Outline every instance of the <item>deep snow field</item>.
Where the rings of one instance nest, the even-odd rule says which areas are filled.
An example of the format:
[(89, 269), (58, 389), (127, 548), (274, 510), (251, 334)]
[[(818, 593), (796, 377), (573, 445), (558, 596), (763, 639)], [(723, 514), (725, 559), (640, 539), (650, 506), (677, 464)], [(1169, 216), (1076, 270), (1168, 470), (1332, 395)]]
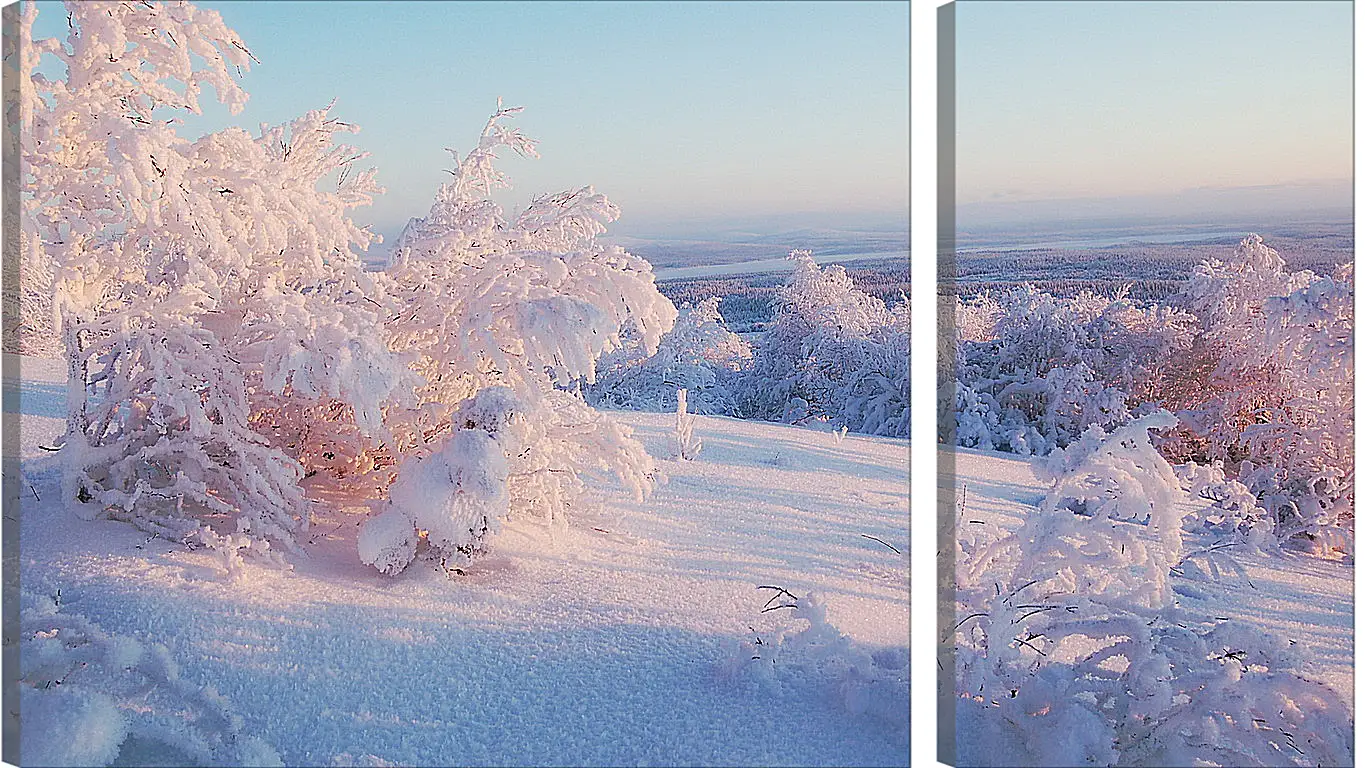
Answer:
[[(1306, 676), (1325, 682), (1353, 706), (1353, 568), (1349, 564), (1293, 553), (1270, 555), (1239, 547), (1227, 550), (1246, 571), (1246, 581), (1229, 574), (1218, 580), (1174, 579), (1175, 608), (1198, 621), (1206, 620), (1211, 624), (1221, 618), (1241, 620), (1301, 645)], [(1028, 459), (1009, 454), (960, 448), (956, 449), (956, 476), (953, 488), (960, 505), (965, 485), (964, 519), (988, 521), (1011, 531), (1043, 499), (1046, 489), (1035, 477)], [(1193, 511), (1205, 505), (1187, 495), (1184, 502)]]
[[(619, 413), (669, 477), (642, 505), (611, 486), (597, 487), (566, 529), (553, 531), (530, 523), (510, 523), (465, 575), (448, 577), (419, 562), (399, 577), (382, 577), (356, 557), (356, 530), (371, 510), (330, 496), (287, 571), (248, 562), (246, 575), (231, 583), (212, 551), (149, 537), (124, 523), (80, 520), (60, 506), (58, 454), (40, 450), (62, 432), (65, 367), (60, 361), (24, 358), (21, 391), (24, 498), (20, 525), (21, 589), (59, 598), (62, 611), (86, 616), (109, 633), (166, 644), (186, 681), (216, 687), (244, 719), (244, 732), (263, 738), (288, 765), (682, 765), (908, 765), (909, 585), (909, 446), (902, 440), (833, 435), (812, 429), (699, 417), (696, 432), (705, 445), (696, 461), (668, 460), (673, 429), (672, 414)], [(883, 685), (873, 707), (798, 652), (752, 662), (753, 641), (807, 626), (789, 610), (761, 611), (772, 594), (760, 584), (820, 595), (847, 649), (879, 659)], [(1326, 628), (1303, 632), (1305, 642), (1321, 643), (1328, 666), (1349, 685), (1350, 645), (1328, 649), (1349, 633), (1349, 594), (1331, 594), (1329, 567), (1313, 580), (1280, 584), (1264, 573), (1287, 628), (1321, 611)], [(996, 475), (989, 486), (1005, 491), (989, 510), (1010, 514), (1009, 493), (1033, 493)], [(968, 477), (974, 498), (987, 491), (985, 481)], [(905, 691), (903, 719), (893, 695)], [(752, 673), (761, 662), (771, 664), (772, 674)], [(1344, 610), (1341, 626), (1327, 620)]]

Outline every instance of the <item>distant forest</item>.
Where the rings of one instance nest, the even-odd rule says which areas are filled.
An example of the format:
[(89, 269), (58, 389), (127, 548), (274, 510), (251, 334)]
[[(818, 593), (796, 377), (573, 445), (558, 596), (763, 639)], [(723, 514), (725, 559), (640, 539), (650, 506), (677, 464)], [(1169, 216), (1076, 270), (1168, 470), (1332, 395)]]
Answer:
[[(946, 277), (941, 267), (938, 294), (971, 297), (987, 292), (994, 293), (1027, 283), (1056, 296), (1069, 297), (1085, 290), (1107, 295), (1129, 285), (1128, 295), (1139, 301), (1159, 301), (1180, 290), (1194, 265), (1209, 259), (1226, 259), (1231, 245), (1224, 243), (1196, 243), (1190, 244), (1126, 245), (1079, 249), (1036, 249), (959, 253), (956, 258), (956, 282)], [(1273, 244), (1291, 270), (1310, 270), (1321, 275), (1330, 274), (1337, 265), (1353, 260), (1353, 243), (1350, 237), (1297, 236), (1267, 237), (1267, 242)]]
[[(772, 299), (790, 275), (787, 271), (770, 273), (731, 275), (697, 278), (685, 278), (658, 281), (658, 289), (680, 308), (683, 303), (697, 304), (716, 295), (721, 298), (719, 309), (727, 328), (737, 333), (759, 332), (773, 317)], [(842, 263), (858, 290), (883, 299), (889, 306), (900, 303), (910, 292), (909, 263), (902, 258), (861, 260)]]

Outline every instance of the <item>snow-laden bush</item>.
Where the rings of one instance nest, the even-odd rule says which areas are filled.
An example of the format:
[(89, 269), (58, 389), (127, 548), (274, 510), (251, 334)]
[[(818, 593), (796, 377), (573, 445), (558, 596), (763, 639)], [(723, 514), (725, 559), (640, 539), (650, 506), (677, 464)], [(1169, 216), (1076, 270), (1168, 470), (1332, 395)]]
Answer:
[(1174, 426), (1176, 419), (1168, 413), (1162, 412), (1137, 419), (1108, 433), (1094, 425), (1065, 449), (1058, 449), (1034, 462), (1035, 473), (1051, 486), (1035, 514), (1030, 514), (1017, 531), (998, 540), (967, 563), (960, 575), (973, 584), (1006, 557), (1015, 564), (1010, 583), (1028, 585), (1039, 593), (1077, 594), (1118, 604), (1157, 608), (1170, 602), (1169, 569), (1179, 560), (1182, 548), (1180, 523), (1174, 502), (1182, 487), (1169, 465), (1151, 445), (1146, 431)]
[(819, 419), (863, 433), (903, 437), (909, 435), (909, 301), (888, 309), (886, 303), (857, 289), (842, 266), (834, 265), (821, 269), (806, 251), (792, 251), (797, 267), (779, 292), (774, 320), (763, 334), (754, 352), (752, 366), (746, 371), (737, 400), (738, 416), (795, 422)]
[[(957, 312), (967, 323), (959, 329), (955, 365), (956, 381), (952, 391), (955, 408), (955, 434), (944, 435), (958, 444), (982, 448), (995, 448), (1031, 455), (1062, 446), (1091, 423), (1109, 427), (1127, 412), (1113, 413), (1114, 397), (1099, 401), (1108, 392), (1096, 379), (1079, 352), (1085, 335), (1081, 319), (1071, 304), (1027, 286), (1009, 292), (996, 302), (957, 306)], [(988, 336), (984, 338), (983, 320), (994, 319)]]
[(764, 610), (791, 609), (791, 618), (806, 623), (802, 629), (787, 624), (765, 639), (761, 636), (741, 642), (732, 654), (720, 664), (719, 672), (724, 678), (748, 680), (765, 692), (774, 693), (783, 685), (814, 685), (822, 689), (832, 704), (850, 714), (869, 718), (890, 737), (908, 745), (910, 722), (909, 702), (910, 662), (908, 648), (869, 649), (857, 643), (829, 622), (823, 599), (815, 592), (799, 597), (783, 589), (767, 587), (778, 590)]
[(1207, 347), (1210, 364), (1203, 398), (1180, 413), (1201, 444), (1204, 461), (1224, 460), (1274, 521), (1276, 535), (1286, 543), (1306, 545), (1315, 552), (1349, 551), (1353, 536), (1354, 478), (1353, 268), (1346, 264), (1332, 277), (1306, 272), (1288, 273), (1282, 258), (1256, 234), (1244, 239), (1229, 262), (1215, 260), (1199, 264), (1185, 289), (1185, 298), (1202, 324), (1201, 342)]
[(529, 432), (525, 410), (508, 388), (485, 388), (457, 412), (458, 428), (430, 456), (412, 456), (400, 464), (397, 481), (390, 487), (387, 510), (365, 522), (358, 544), (362, 561), (387, 574), (398, 573), (414, 558), (419, 542), (426, 542), (448, 568), (461, 565), (483, 548), (485, 535), (496, 531), (509, 512), (507, 456), (518, 454)]
[(1258, 505), (1258, 500), (1243, 483), (1225, 476), (1221, 460), (1208, 465), (1201, 465), (1191, 461), (1175, 468), (1177, 475), (1192, 497), (1207, 501), (1208, 505), (1199, 512), (1188, 517), (1186, 521), (1186, 529), (1197, 537), (1216, 544), (1227, 543), (1245, 544), (1256, 549), (1269, 549), (1273, 542), (1273, 523)]
[(104, 766), (121, 758), (130, 764), (146, 756), (123, 752), (145, 750), (163, 760), (181, 760), (182, 764), (271, 766), (283, 764), (275, 750), (249, 733), (241, 716), (210, 686), (199, 687), (181, 678), (177, 664), (163, 644), (145, 644), (129, 636), (110, 635), (82, 616), (61, 610), (52, 598), (24, 591), (21, 596), (18, 678), (21, 764), (49, 766)]
[(1148, 401), (1156, 377), (1191, 345), (1194, 320), (1186, 313), (1163, 307), (1138, 305), (1121, 293), (1112, 300), (1086, 292), (1065, 300), (1026, 285), (1004, 294), (998, 301), (984, 298), (969, 304), (958, 301), (959, 322), (954, 386), (945, 386), (943, 407), (954, 407), (955, 435), (942, 434), (960, 445), (1039, 455), (1067, 445), (1093, 424), (1108, 429), (1129, 419), (1134, 409)]
[[(494, 165), (500, 146), (534, 156), (534, 142), (500, 122), (521, 110), (498, 107), (473, 150), (461, 159), (455, 152), (454, 180), (442, 186), (427, 216), (410, 223), (396, 245), (391, 265), (381, 277), (384, 300), (393, 318), (384, 326), (389, 348), (410, 357), (418, 379), (414, 407), (386, 409), (383, 424), (393, 440), (373, 453), (372, 464), (399, 463), (395, 498), (361, 543), (366, 561), (389, 572), (406, 564), (410, 542), (395, 516), (404, 515), (444, 557), (473, 554), (501, 516), (527, 516), (561, 524), (584, 488), (583, 476), (610, 474), (640, 499), (650, 488), (654, 463), (628, 430), (590, 407), (574, 386), (595, 381), (598, 359), (630, 334), (652, 355), (676, 318), (676, 309), (656, 289), (650, 265), (617, 247), (605, 247), (595, 239), (618, 214), (616, 207), (589, 187), (537, 198), (512, 223), (489, 196), (507, 181)], [(417, 509), (421, 495), (445, 487), (435, 498), (452, 501), (425, 512)], [(437, 515), (433, 528), (424, 527), (425, 514)], [(479, 430), (495, 437), (492, 443), (476, 435)]]
[(839, 427), (866, 434), (908, 437), (910, 426), (909, 337), (909, 303), (902, 302), (891, 309), (892, 323), (876, 330), (869, 337), (857, 339), (850, 344), (845, 354), (845, 372), (833, 393), (831, 404), (824, 408)]
[[(112, 516), (164, 533), (193, 534), (222, 545), (230, 571), (240, 553), (270, 551), (233, 536), (291, 546), (311, 515), (300, 480), (318, 474), (379, 494), (400, 474), (411, 476), (460, 431), (455, 414), (484, 389), (507, 388), (528, 425), (516, 451), (503, 456), (508, 512), (561, 521), (583, 487), (584, 475), (612, 473), (637, 495), (649, 488), (651, 460), (629, 432), (590, 408), (573, 387), (594, 381), (597, 359), (631, 335), (651, 355), (676, 318), (674, 307), (656, 290), (649, 263), (595, 241), (618, 210), (589, 187), (537, 198), (510, 223), (489, 197), (504, 180), (493, 164), (500, 146), (533, 154), (533, 142), (499, 122), (519, 110), (498, 110), (424, 218), (407, 227), (386, 273), (365, 273), (358, 253), (376, 238), (347, 217), (379, 191), (372, 171), (352, 172), (362, 153), (335, 141), (335, 134), (358, 130), (320, 109), (254, 136), (234, 127), (191, 141), (175, 132), (175, 112), (197, 113), (204, 84), (236, 113), (246, 97), (230, 74), (253, 59), (217, 14), (189, 3), (71, 4), (67, 36), (21, 45), (25, 251), (51, 275), (50, 303), (69, 367), (64, 496), (86, 516)], [(37, 71), (40, 56), (53, 55), (66, 67), (58, 78)], [(30, 5), (21, 31), (31, 38), (36, 11)], [(473, 463), (476, 451), (461, 449), (459, 461)]]
[(1082, 654), (1074, 665), (1037, 663), (1002, 686), (960, 691), (956, 710), (957, 764), (977, 766), (1192, 765), (1229, 766), (1352, 766), (1352, 726), (1348, 704), (1328, 687), (1301, 675), (1302, 662), (1283, 640), (1236, 622), (1224, 622), (1208, 630), (1136, 614), (1116, 614), (1086, 621), (1092, 632), (1108, 632), (1115, 642), (1091, 654)]
[(1040, 506), (1013, 534), (975, 526), (957, 544), (958, 623), (946, 641), (956, 643), (958, 763), (978, 765), (1350, 765), (1352, 728), (1347, 706), (1329, 688), (1301, 676), (1302, 663), (1285, 642), (1235, 622), (1215, 623), (1173, 607), (1170, 574), (1186, 558), (1174, 496), (1182, 490), (1175, 474), (1148, 439), (1147, 430), (1172, 428), (1177, 420), (1167, 412), (1141, 417), (1107, 434), (1096, 428), (1034, 465), (1039, 477), (1052, 485)]
[[(998, 415), (993, 415), (988, 403), (964, 383), (963, 373), (966, 369), (966, 352), (970, 344), (990, 342), (995, 336), (995, 328), (1001, 312), (1000, 303), (987, 291), (965, 300), (959, 295), (953, 295), (949, 308), (947, 297), (940, 297), (938, 308), (940, 320), (937, 341), (937, 380), (938, 438), (940, 442), (974, 447), (991, 448), (993, 428), (988, 422), (998, 423)], [(954, 439), (958, 426), (968, 426), (961, 443)], [(946, 317), (949, 310), (954, 314), (951, 320)], [(976, 416), (966, 415), (974, 412)]]
[[(199, 94), (206, 84), (236, 113), (246, 97), (229, 73), (250, 63), (250, 53), (216, 13), (189, 4), (149, 3), (69, 4), (68, 35), (22, 45), (23, 228), (36, 259), (52, 266), (51, 299), (68, 363), (67, 429), (61, 443), (66, 466), (65, 499), (88, 515), (120, 516), (156, 530), (194, 528), (193, 521), (289, 546), (309, 517), (297, 480), (311, 467), (310, 435), (340, 430), (383, 441), (381, 408), (403, 400), (404, 371), (388, 350), (365, 342), (380, 336), (380, 314), (364, 300), (373, 289), (357, 254), (374, 238), (345, 215), (378, 191), (371, 172), (350, 172), (363, 154), (334, 142), (334, 134), (357, 130), (320, 109), (254, 136), (234, 127), (189, 141), (175, 131), (175, 112), (199, 113)], [(53, 80), (36, 70), (37, 57), (53, 55), (64, 65), (64, 75)], [(336, 419), (318, 418), (307, 410), (335, 406)], [(23, 34), (30, 39), (36, 11), (25, 13)], [(336, 172), (340, 177), (329, 191), (319, 186)]]
[[(390, 487), (389, 510), (370, 520), (362, 531), (359, 546), (362, 561), (385, 573), (393, 573), (405, 567), (415, 552), (416, 530), (445, 559), (457, 556), (470, 557), (482, 547), (483, 537), (507, 516), (508, 500), (506, 460), (502, 448), (493, 437), (478, 429), (458, 429), (433, 455), (423, 458), (412, 457), (401, 465), (397, 482)], [(392, 520), (396, 514), (406, 521), (405, 527)]]
[(83, 454), (69, 454), (82, 461), (62, 478), (82, 515), (126, 520), (168, 539), (181, 539), (199, 529), (201, 523), (219, 521), (231, 531), (292, 544), (294, 532), (307, 524), (306, 500), (298, 484), (302, 467), (250, 430), (247, 388), (211, 332), (183, 323), (146, 317), (125, 318), (126, 329), (97, 339), (85, 349), (97, 362), (103, 379), (95, 385), (85, 417), (89, 425), (77, 436), (68, 435), (68, 450), (84, 439)]
[(1316, 551), (1351, 551), (1353, 540), (1354, 502), (1354, 447), (1353, 264), (1342, 266), (1333, 277), (1322, 277), (1284, 297), (1271, 298), (1265, 304), (1269, 353), (1282, 366), (1291, 394), (1281, 411), (1265, 422), (1250, 425), (1244, 433), (1254, 461), (1275, 466), (1277, 499), (1270, 496), (1255, 472), (1246, 474), (1248, 484), (1259, 489), (1268, 509), (1293, 508), (1294, 518), (1281, 524), (1280, 536), (1311, 538)]
[(726, 328), (719, 311), (720, 297), (714, 297), (694, 305), (683, 304), (673, 329), (662, 336), (654, 354), (649, 355), (639, 342), (628, 338), (621, 348), (603, 356), (598, 365), (597, 380), (585, 390), (585, 396), (596, 405), (628, 410), (667, 411), (677, 389), (688, 389), (692, 411), (703, 415), (730, 414), (735, 410), (731, 389), (737, 374), (751, 359), (752, 353), (749, 344)]
[(954, 317), (953, 326), (954, 336), (959, 344), (964, 341), (982, 342), (995, 338), (997, 325), (1002, 309), (1000, 303), (988, 291), (965, 300), (960, 296), (954, 296)]

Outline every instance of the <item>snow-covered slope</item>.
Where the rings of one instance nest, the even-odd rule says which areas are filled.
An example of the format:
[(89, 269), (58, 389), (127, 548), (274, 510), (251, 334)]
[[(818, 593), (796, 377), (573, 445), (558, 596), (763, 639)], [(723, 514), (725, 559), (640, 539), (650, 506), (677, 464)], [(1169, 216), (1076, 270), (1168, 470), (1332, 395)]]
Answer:
[[(1246, 580), (1230, 574), (1214, 581), (1176, 577), (1173, 583), (1176, 607), (1191, 615), (1205, 617), (1211, 623), (1225, 618), (1244, 621), (1302, 646), (1306, 674), (1327, 684), (1352, 703), (1353, 679), (1353, 569), (1348, 564), (1292, 553), (1270, 555), (1239, 547), (1227, 550), (1246, 571)], [(964, 492), (966, 500), (961, 516), (968, 526), (979, 520), (1011, 530), (1044, 499), (1045, 488), (1035, 477), (1028, 460), (1005, 454), (957, 448), (955, 481), (943, 476), (939, 482), (953, 482), (960, 501)], [(1182, 502), (1191, 512), (1204, 505), (1187, 496)]]
[[(355, 555), (356, 530), (371, 510), (328, 495), (290, 573), (254, 564), (233, 584), (211, 551), (149, 537), (120, 522), (83, 522), (58, 506), (58, 455), (42, 450), (60, 434), (65, 370), (57, 361), (25, 360), (22, 400), (25, 497), (21, 514), (21, 578), (24, 591), (61, 596), (62, 610), (87, 616), (109, 632), (165, 643), (187, 679), (216, 687), (245, 719), (245, 730), (273, 745), (286, 764), (541, 764), (614, 765), (635, 764), (908, 764), (907, 731), (864, 710), (846, 681), (830, 678), (795, 652), (774, 662), (775, 676), (748, 675), (754, 640), (806, 626), (788, 610), (761, 611), (775, 587), (823, 597), (831, 624), (908, 686), (909, 572), (908, 446), (906, 441), (849, 436), (840, 442), (822, 431), (701, 417), (696, 431), (704, 446), (697, 461), (661, 460), (669, 480), (641, 505), (603, 485), (562, 532), (513, 523), (493, 542), (493, 553), (453, 580), (420, 563), (396, 578), (382, 577)], [(672, 415), (619, 413), (656, 458), (669, 456)]]

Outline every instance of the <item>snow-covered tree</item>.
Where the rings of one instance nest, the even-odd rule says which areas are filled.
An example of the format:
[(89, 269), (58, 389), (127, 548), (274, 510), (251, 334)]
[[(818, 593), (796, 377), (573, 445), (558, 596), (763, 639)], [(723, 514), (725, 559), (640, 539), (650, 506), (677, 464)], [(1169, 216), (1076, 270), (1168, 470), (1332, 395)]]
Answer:
[[(651, 265), (618, 247), (604, 247), (595, 239), (618, 214), (616, 207), (589, 187), (538, 197), (510, 223), (489, 196), (507, 181), (495, 165), (499, 147), (534, 156), (534, 142), (501, 122), (521, 110), (499, 104), (473, 149), (462, 158), (454, 152), (453, 179), (441, 187), (427, 216), (409, 224), (383, 277), (389, 320), (385, 326), (389, 348), (413, 358), (412, 368), (420, 377), (414, 408), (389, 409), (384, 423), (394, 438), (382, 451), (389, 461), (402, 461), (389, 510), (368, 523), (361, 540), (364, 559), (389, 572), (406, 565), (408, 542), (419, 528), (427, 532), (427, 544), (444, 554), (475, 552), (498, 518), (524, 515), (560, 523), (583, 489), (584, 475), (610, 473), (639, 497), (651, 486), (652, 461), (627, 429), (590, 407), (575, 386), (595, 382), (598, 360), (630, 334), (652, 355), (676, 319), (676, 309), (655, 287)], [(438, 507), (434, 514), (451, 516), (453, 530), (438, 541), (405, 499), (405, 488), (420, 488), (432, 498), (476, 498)], [(509, 419), (508, 437), (489, 441), (475, 434)]]
[(1093, 302), (1075, 302), (1056, 298), (1029, 285), (1013, 290), (1000, 299), (991, 340), (980, 342), (961, 341), (963, 352), (957, 363), (958, 398), (964, 408), (958, 413), (957, 430), (975, 445), (1027, 454), (1041, 454), (1067, 444), (1092, 424), (1110, 428), (1128, 417), (1124, 393), (1105, 384), (1093, 366), (1094, 356), (1088, 354), (1088, 322), (1094, 319)]
[[(953, 394), (957, 444), (1039, 455), (1068, 444), (1094, 423), (1106, 429), (1122, 423), (1156, 398), (1156, 383), (1173, 362), (1187, 354), (1194, 336), (1194, 317), (1171, 307), (1138, 305), (1121, 292), (1112, 299), (1084, 291), (1072, 298), (1059, 298), (1026, 284), (996, 299), (959, 305), (958, 317), (966, 322), (958, 336)], [(982, 327), (985, 319), (994, 319), (989, 333)]]
[(1333, 277), (1322, 277), (1284, 297), (1276, 297), (1266, 301), (1267, 337), (1271, 357), (1282, 365), (1292, 395), (1271, 418), (1248, 427), (1244, 434), (1253, 457), (1266, 457), (1262, 464), (1275, 467), (1270, 473), (1262, 467), (1245, 476), (1247, 484), (1261, 489), (1270, 484), (1261, 479), (1269, 475), (1278, 492), (1261, 494), (1267, 508), (1274, 510), (1292, 507), (1295, 517), (1281, 526), (1280, 534), (1292, 537), (1307, 534), (1317, 552), (1350, 551), (1353, 538), (1354, 502), (1354, 446), (1353, 265), (1347, 264)]
[(1289, 273), (1278, 253), (1253, 234), (1242, 242), (1230, 262), (1212, 261), (1197, 266), (1184, 293), (1202, 325), (1201, 339), (1210, 361), (1204, 399), (1180, 414), (1202, 446), (1204, 460), (1224, 460), (1270, 515), (1281, 540), (1306, 544), (1320, 553), (1349, 549), (1353, 520), (1353, 269), (1347, 264), (1333, 276), (1320, 276), (1308, 271)]
[[(363, 436), (382, 439), (381, 406), (402, 396), (403, 371), (388, 350), (369, 341), (379, 336), (380, 314), (364, 300), (373, 289), (357, 253), (374, 238), (345, 215), (378, 191), (371, 172), (351, 173), (362, 153), (334, 142), (334, 134), (357, 130), (320, 109), (254, 136), (234, 127), (191, 141), (175, 132), (176, 113), (199, 112), (199, 93), (208, 85), (236, 113), (246, 98), (228, 68), (248, 66), (251, 55), (218, 15), (188, 3), (70, 3), (67, 38), (36, 40), (25, 46), (22, 110), (25, 120), (22, 219), (36, 257), (52, 265), (52, 300), (69, 367), (65, 496), (88, 514), (120, 516), (155, 528), (194, 529), (193, 519), (288, 545), (309, 516), (298, 481), (313, 459), (303, 444), (305, 430), (327, 430), (325, 418), (287, 419), (278, 409), (289, 404), (295, 414), (341, 402), (345, 421)], [(52, 80), (35, 69), (41, 54), (54, 55), (66, 69)], [(30, 36), (36, 11), (31, 5), (24, 15), (24, 34)], [(340, 177), (331, 191), (320, 187), (334, 172)]]
[(1209, 352), (1208, 381), (1202, 383), (1203, 399), (1182, 416), (1205, 442), (1207, 457), (1233, 462), (1246, 458), (1240, 435), (1256, 418), (1256, 414), (1283, 401), (1289, 395), (1279, 367), (1266, 352), (1267, 329), (1264, 305), (1271, 297), (1284, 296), (1308, 284), (1312, 273), (1287, 274), (1283, 259), (1256, 235), (1243, 240), (1229, 261), (1210, 260), (1195, 267), (1184, 289), (1183, 298), (1201, 324), (1200, 342)]
[(735, 408), (732, 390), (738, 374), (753, 356), (749, 344), (726, 328), (719, 311), (720, 297), (714, 297), (694, 305), (683, 304), (673, 328), (661, 338), (656, 352), (650, 356), (639, 342), (630, 339), (619, 349), (605, 355), (599, 362), (596, 382), (585, 390), (587, 397), (596, 404), (627, 410), (667, 411), (677, 389), (688, 390), (692, 411), (702, 414), (732, 414)]
[(909, 354), (909, 309), (907, 301), (890, 310), (884, 301), (858, 290), (842, 266), (834, 265), (821, 269), (807, 251), (793, 251), (796, 269), (778, 294), (775, 317), (757, 345), (737, 406), (741, 415), (752, 418), (791, 421), (826, 419), (854, 431), (893, 436), (908, 436), (909, 422), (908, 360)]

